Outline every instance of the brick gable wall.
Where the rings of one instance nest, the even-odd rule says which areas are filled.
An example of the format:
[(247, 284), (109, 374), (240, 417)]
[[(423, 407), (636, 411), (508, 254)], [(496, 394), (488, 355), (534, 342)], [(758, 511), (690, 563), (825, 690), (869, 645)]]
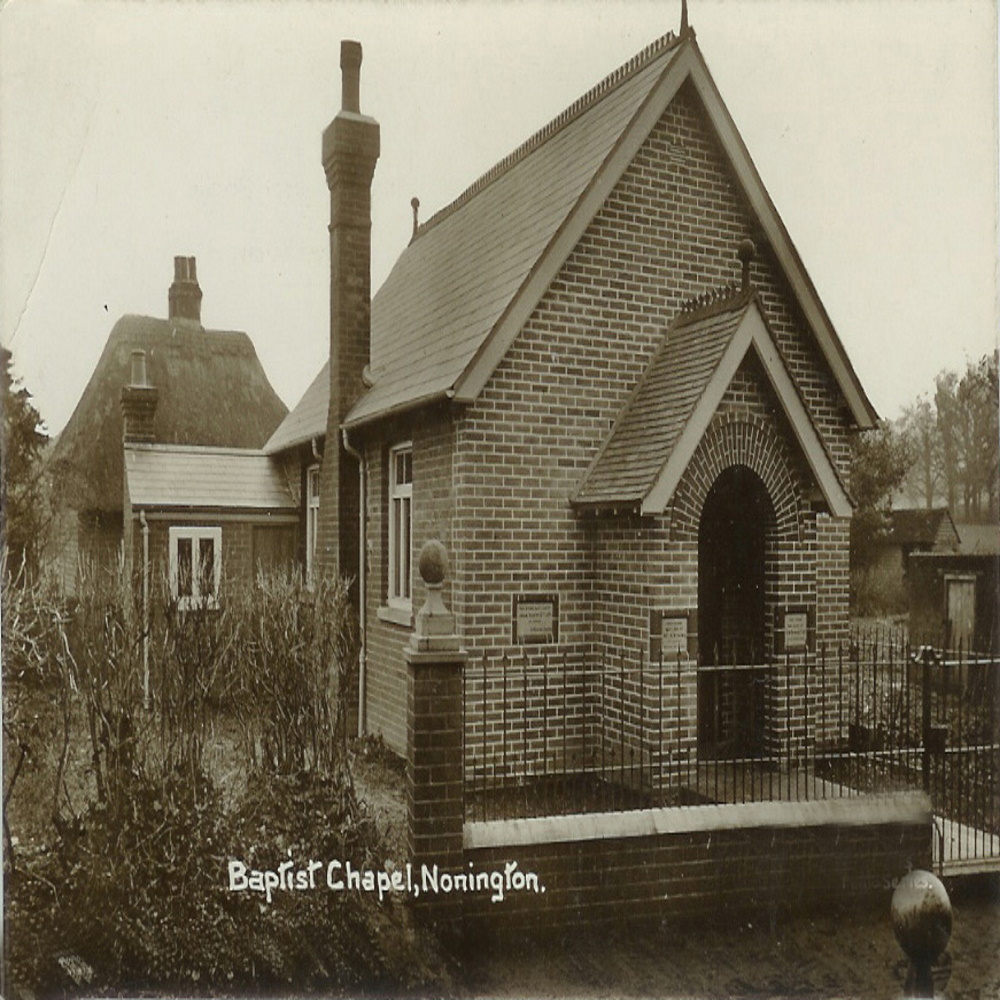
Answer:
[[(452, 567), (448, 601), (472, 658), (512, 650), (512, 597), (520, 593), (556, 593), (559, 601), (559, 644), (548, 649), (579, 660), (606, 644), (633, 657), (648, 651), (650, 608), (663, 603), (691, 608), (697, 601), (697, 533), (689, 534), (696, 494), (683, 491), (664, 517), (593, 519), (574, 513), (569, 500), (675, 313), (691, 296), (739, 279), (736, 246), (748, 235), (759, 244), (752, 275), (776, 342), (837, 467), (846, 478), (849, 458), (848, 412), (831, 374), (808, 333), (770, 249), (764, 245), (691, 87), (683, 87), (587, 230), (475, 403), (455, 414), (449, 437), (451, 492), (442, 485), (443, 465), (419, 453), (434, 438), (432, 425), (422, 446), (414, 432), (414, 554), (434, 529), (446, 531)], [(846, 619), (846, 524), (813, 512), (806, 498), (811, 480), (760, 368), (748, 364), (731, 386), (717, 420), (758, 429), (763, 467), (788, 555), (768, 589), (780, 600), (823, 600), (816, 628), (832, 636)], [(401, 740), (404, 631), (375, 621), (369, 610), (369, 719)], [(385, 472), (381, 453), (372, 468), (369, 502), (373, 564), (384, 558), (383, 497), (374, 481)], [(383, 570), (370, 572), (369, 608), (384, 600)]]
[[(556, 589), (560, 592), (560, 637), (568, 644), (588, 646), (597, 641), (591, 629), (591, 601), (600, 573), (595, 574), (593, 533), (570, 508), (568, 501), (676, 311), (690, 296), (739, 278), (735, 250), (742, 238), (758, 235), (716, 141), (704, 125), (697, 96), (686, 86), (671, 104), (572, 254), (478, 399), (456, 427), (456, 545), (463, 558), (454, 608), (464, 637), (473, 648), (498, 646), (497, 627), (501, 620), (510, 634), (510, 592)], [(795, 314), (792, 298), (768, 247), (761, 247), (752, 273), (777, 343), (835, 462), (845, 476), (849, 459), (846, 409), (829, 371)], [(663, 526), (644, 525), (625, 531), (642, 547), (673, 556), (675, 547)], [(742, 399), (732, 403), (768, 414), (777, 403), (749, 393)], [(670, 569), (682, 584), (692, 584), (697, 568), (682, 561)], [(805, 478), (797, 456), (792, 464), (798, 489)], [(644, 607), (635, 622), (646, 620)]]

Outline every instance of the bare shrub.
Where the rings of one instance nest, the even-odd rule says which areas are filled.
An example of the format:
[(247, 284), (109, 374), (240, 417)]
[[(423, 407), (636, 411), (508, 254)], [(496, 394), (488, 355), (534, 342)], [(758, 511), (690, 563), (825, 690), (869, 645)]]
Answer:
[[(34, 812), (41, 813), (43, 828), (60, 818), (60, 811), (68, 799), (64, 779), (73, 725), (72, 701), (75, 690), (74, 663), (65, 632), (70, 613), (50, 577), (27, 578), (22, 570), (9, 575), (4, 559), (0, 559), (0, 586), (2, 590), (3, 631), (3, 718), (5, 786), (3, 792), (4, 837), (8, 863), (14, 865), (14, 843), (9, 824), (11, 799), (25, 763), (34, 762), (50, 779), (30, 791), (37, 799)], [(45, 713), (33, 710), (48, 703), (52, 710)]]
[(149, 630), (148, 668), (151, 700), (158, 730), (155, 743), (158, 769), (163, 776), (179, 772), (195, 785), (204, 777), (206, 752), (218, 712), (219, 692), (225, 681), (224, 674), (232, 658), (233, 647), (237, 643), (239, 622), (230, 610), (230, 605), (239, 603), (238, 590), (232, 602), (227, 599), (224, 582), (218, 605), (205, 603), (184, 609), (170, 595), (168, 582), (165, 578), (158, 582), (156, 605)]
[[(78, 814), (65, 808), (48, 849), (32, 852), (16, 870), (8, 868), (7, 901), (8, 968), (12, 980), (40, 995), (71, 992), (60, 957), (73, 956), (74, 968), (86, 970), (85, 991), (249, 992), (288, 988), (345, 992), (437, 991), (447, 975), (432, 943), (416, 931), (400, 901), (316, 890), (262, 906), (257, 895), (227, 891), (227, 862), (234, 857), (268, 869), (288, 858), (341, 858), (361, 867), (382, 867), (388, 850), (372, 818), (354, 792), (347, 761), (344, 694), (357, 651), (357, 627), (342, 584), (326, 581), (309, 590), (294, 578), (262, 578), (253, 586), (220, 588), (218, 606), (181, 609), (160, 580), (145, 613), (120, 567), (118, 573), (90, 579), (72, 608), (36, 588), (4, 596), (5, 640), (11, 650), (3, 668), (42, 678), (80, 718), (78, 742), (89, 749), (93, 790)], [(248, 780), (229, 808), (206, 762), (220, 714), (235, 717)]]
[(357, 655), (358, 635), (355, 615), (349, 603), (344, 583), (322, 579), (309, 588), (295, 575), (261, 577), (256, 585), (228, 595), (227, 602), (235, 637), (227, 664), (227, 700), (238, 723), (251, 772), (289, 774), (304, 770), (325, 774), (338, 774), (346, 762), (346, 683)]

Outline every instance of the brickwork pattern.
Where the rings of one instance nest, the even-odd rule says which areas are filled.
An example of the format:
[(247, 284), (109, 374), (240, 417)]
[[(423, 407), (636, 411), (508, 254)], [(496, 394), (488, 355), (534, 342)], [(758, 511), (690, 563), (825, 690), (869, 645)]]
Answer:
[(317, 531), (316, 561), (319, 572), (337, 574), (353, 581), (352, 596), (357, 603), (357, 581), (359, 570), (359, 483), (357, 462), (347, 453), (341, 440), (340, 427), (350, 408), (364, 391), (363, 371), (370, 358), (370, 335), (371, 181), (378, 154), (378, 127), (375, 123), (336, 116), (324, 138), (324, 167), (331, 196), (330, 227), (330, 397), (323, 464), (320, 473), (320, 508)]
[[(605, 587), (607, 579), (592, 568), (592, 543), (567, 504), (569, 498), (675, 311), (690, 295), (736, 278), (735, 246), (755, 230), (717, 147), (700, 122), (694, 96), (685, 92), (673, 103), (570, 258), (482, 394), (456, 427), (456, 536), (463, 561), (456, 574), (455, 608), (463, 634), (472, 646), (494, 646), (498, 633), (509, 632), (509, 611), (503, 598), (513, 592), (555, 587), (560, 595), (560, 638), (567, 642), (594, 643), (589, 605), (597, 577)], [(781, 349), (836, 457), (846, 469), (847, 442), (841, 402), (808, 337), (793, 318), (788, 293), (765, 246), (754, 265), (754, 277)], [(633, 625), (634, 642), (644, 639), (647, 601), (636, 601)], [(683, 566), (677, 568), (692, 581), (698, 570)]]
[[(463, 732), (462, 692), (463, 664), (457, 657), (441, 660), (432, 653), (414, 653), (408, 650), (407, 714), (407, 855), (414, 867), (438, 865), (444, 871), (458, 871), (463, 860), (464, 785), (462, 758)], [(425, 899), (418, 904), (433, 921), (458, 923), (461, 913), (461, 898)]]
[(930, 825), (890, 823), (865, 826), (836, 825), (794, 828), (723, 829), (709, 832), (540, 844), (527, 847), (466, 850), (465, 861), (478, 870), (501, 869), (515, 859), (520, 870), (537, 872), (546, 893), (513, 893), (498, 905), (479, 893), (465, 896), (464, 920), (467, 932), (509, 933), (636, 920), (718, 919), (722, 912), (728, 921), (743, 918), (762, 921), (787, 912), (805, 913), (840, 903), (856, 908), (879, 906), (887, 910), (893, 882), (911, 867), (926, 868), (931, 862)]
[[(435, 538), (443, 542), (453, 562), (443, 590), (443, 599), (450, 608), (452, 599), (451, 581), (456, 572), (452, 532), (453, 492), (452, 476), (453, 424), (446, 409), (423, 412), (419, 420), (392, 422), (379, 428), (379, 434), (366, 440), (368, 542), (367, 563), (367, 646), (366, 705), (367, 731), (383, 736), (388, 744), (401, 753), (405, 751), (406, 671), (402, 650), (410, 635), (409, 624), (400, 624), (379, 618), (379, 610), (385, 606), (388, 592), (388, 468), (390, 448), (408, 440), (413, 442), (413, 465), (414, 493), (412, 537), (413, 565), (423, 541)], [(418, 611), (426, 596), (416, 569), (412, 574), (413, 612)]]
[[(451, 430), (422, 468), (418, 429), (414, 429), (414, 552), (433, 531), (448, 534), (453, 561), (448, 601), (473, 660), (518, 652), (512, 638), (512, 596), (527, 593), (555, 593), (559, 601), (559, 641), (547, 651), (585, 664), (604, 652), (636, 659), (648, 651), (651, 607), (691, 610), (698, 602), (697, 518), (704, 495), (685, 483), (674, 506), (659, 518), (579, 516), (568, 501), (675, 313), (691, 296), (739, 278), (735, 247), (748, 235), (759, 245), (751, 273), (779, 349), (837, 466), (846, 478), (849, 458), (847, 410), (834, 381), (802, 319), (769, 247), (765, 245), (692, 90), (684, 87), (672, 103), (576, 247), (475, 403), (453, 415)], [(832, 604), (817, 616), (817, 633), (840, 629), (841, 596), (846, 594), (845, 529), (828, 517), (818, 519), (808, 499), (810, 479), (766, 378), (752, 360), (736, 377), (692, 475), (706, 477), (741, 449), (767, 484), (775, 512), (777, 562), (767, 578), (770, 596), (805, 603), (828, 597)], [(369, 587), (369, 719), (398, 744), (400, 646), (406, 631), (376, 619), (374, 611), (384, 600), (384, 454), (391, 431), (369, 445), (370, 582)], [(696, 691), (692, 672), (680, 689), (682, 714), (693, 720)], [(450, 467), (447, 489), (437, 474)], [(487, 731), (498, 732), (499, 724), (486, 720)]]

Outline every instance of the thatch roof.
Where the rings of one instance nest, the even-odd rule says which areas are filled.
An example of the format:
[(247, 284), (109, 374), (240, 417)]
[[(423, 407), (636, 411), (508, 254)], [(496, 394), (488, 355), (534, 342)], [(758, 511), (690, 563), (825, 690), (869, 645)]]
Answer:
[(52, 451), (51, 464), (64, 499), (76, 509), (121, 510), (123, 503), (123, 460), (121, 390), (130, 380), (132, 350), (146, 351), (148, 382), (159, 390), (154, 425), (156, 443), (260, 448), (288, 411), (271, 386), (247, 334), (240, 332), (207, 330), (192, 322), (127, 315), (117, 321), (83, 395)]

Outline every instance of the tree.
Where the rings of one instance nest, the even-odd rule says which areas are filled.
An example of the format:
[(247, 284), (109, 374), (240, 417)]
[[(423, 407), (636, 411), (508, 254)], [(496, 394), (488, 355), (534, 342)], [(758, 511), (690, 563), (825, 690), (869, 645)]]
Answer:
[(851, 560), (854, 567), (863, 568), (871, 563), (876, 543), (884, 537), (888, 527), (888, 515), (892, 505), (893, 495), (902, 484), (912, 463), (912, 452), (908, 441), (888, 422), (882, 420), (876, 429), (862, 433), (854, 439), (851, 472), (851, 480), (856, 506), (851, 526)]
[(926, 508), (931, 509), (934, 505), (943, 481), (941, 442), (937, 424), (936, 409), (925, 395), (921, 395), (911, 404), (905, 407), (896, 426), (899, 433), (907, 443), (913, 460), (908, 477), (913, 495), (918, 495)]
[(26, 574), (37, 573), (42, 536), (48, 522), (42, 471), (42, 451), (49, 440), (41, 417), (31, 401), (31, 395), (12, 371), (13, 356), (9, 350), (0, 346), (0, 388), (2, 392), (3, 422), (0, 440), (0, 508), (3, 516), (0, 528), (9, 571), (13, 576), (23, 567)]
[(918, 497), (928, 509), (938, 502), (946, 502), (954, 517), (961, 521), (996, 521), (1000, 502), (1000, 399), (998, 395), (998, 356), (995, 352), (967, 365), (965, 372), (943, 371), (936, 376), (933, 401), (922, 395), (904, 410), (896, 426), (911, 448), (913, 462), (907, 481), (909, 496)]
[(968, 364), (962, 377), (954, 372), (943, 372), (937, 375), (935, 397), (943, 476), (949, 508), (964, 521), (979, 521), (996, 518), (1000, 488), (1000, 431), (998, 427), (998, 353), (994, 352)]

